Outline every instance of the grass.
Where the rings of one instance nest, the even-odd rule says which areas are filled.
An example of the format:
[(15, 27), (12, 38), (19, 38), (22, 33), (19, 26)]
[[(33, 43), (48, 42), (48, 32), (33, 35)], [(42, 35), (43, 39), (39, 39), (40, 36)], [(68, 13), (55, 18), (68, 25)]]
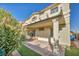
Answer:
[(41, 55), (28, 48), (23, 45), (21, 45), (21, 46), (18, 50), (19, 53), (23, 56), (39, 56)]
[(79, 56), (79, 48), (77, 48), (71, 47), (70, 50), (65, 49), (67, 50), (65, 50), (65, 55), (68, 56)]

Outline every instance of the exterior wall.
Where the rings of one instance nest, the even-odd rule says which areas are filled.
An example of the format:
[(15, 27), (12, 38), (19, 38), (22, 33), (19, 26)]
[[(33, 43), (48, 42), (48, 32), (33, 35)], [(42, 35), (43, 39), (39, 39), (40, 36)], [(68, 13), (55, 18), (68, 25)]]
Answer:
[(39, 15), (40, 20), (43, 20), (49, 17), (46, 17), (49, 15), (45, 12)]
[[(29, 21), (24, 22), (28, 24), (36, 22), (47, 19), (48, 18), (53, 17), (59, 14), (60, 12), (60, 7), (59, 6), (52, 6), (52, 7), (43, 12), (38, 12), (38, 13), (33, 15), (28, 19)], [(54, 13), (51, 14), (51, 9), (56, 8), (57, 7), (58, 9), (58, 11)], [(32, 22), (33, 17), (37, 17), (37, 19), (33, 21)]]
[(38, 40), (44, 41), (48, 42), (48, 38), (50, 34), (50, 28), (44, 28), (43, 32), (42, 29), (40, 32), (38, 28), (35, 32), (35, 36), (38, 37)]
[(39, 37), (48, 38), (50, 34), (50, 28), (44, 28), (44, 30), (42, 30), (36, 29), (35, 34), (36, 37)]
[[(38, 14), (31, 16), (25, 23), (28, 25), (29, 24), (40, 21), (39, 16), (39, 14)], [(33, 20), (32, 21), (33, 17), (36, 17), (38, 19)]]

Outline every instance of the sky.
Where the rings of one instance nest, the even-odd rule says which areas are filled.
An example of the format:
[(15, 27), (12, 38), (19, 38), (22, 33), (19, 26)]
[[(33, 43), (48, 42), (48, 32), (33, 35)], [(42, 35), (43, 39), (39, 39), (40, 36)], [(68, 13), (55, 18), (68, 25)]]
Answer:
[(78, 31), (79, 33), (79, 3), (73, 3), (71, 4), (70, 5), (70, 27), (71, 31)]
[(5, 4), (0, 4), (0, 8), (4, 8), (5, 10), (10, 12), (17, 20), (22, 21), (23, 21), (29, 17), (30, 17), (33, 12), (36, 12), (41, 10), (45, 8), (49, 5), (51, 4), (45, 4), (39, 3), (41, 4), (33, 3), (25, 3), (27, 4), (20, 3), (22, 4), (18, 3), (8, 4), (3, 3)]
[[(16, 19), (16, 20), (20, 21), (24, 21), (29, 17), (33, 14), (31, 13), (37, 12), (45, 8), (51, 4), (49, 3), (38, 3), (40, 4), (36, 3), (25, 3), (27, 4), (20, 3), (22, 4), (18, 3), (13, 3), (9, 4), (7, 3), (8, 4), (4, 3), (1, 4), (0, 2), (0, 8), (2, 8), (11, 13)], [(79, 30), (79, 4), (78, 4), (72, 3), (74, 4), (70, 4), (70, 27), (71, 31), (74, 31)]]

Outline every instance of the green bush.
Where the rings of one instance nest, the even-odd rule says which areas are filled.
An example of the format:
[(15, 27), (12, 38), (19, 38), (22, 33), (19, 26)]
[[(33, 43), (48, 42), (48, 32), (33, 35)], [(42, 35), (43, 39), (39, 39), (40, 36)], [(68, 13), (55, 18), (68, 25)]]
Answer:
[(19, 31), (16, 30), (11, 28), (10, 26), (6, 25), (3, 24), (2, 26), (0, 23), (0, 48), (4, 49), (5, 51), (5, 55), (7, 55), (11, 54), (12, 50), (13, 50), (18, 47), (18, 44), (19, 40), (18, 42), (19, 38), (19, 34), (20, 35)]
[[(0, 49), (3, 51), (5, 51), (5, 55), (10, 55), (12, 51), (16, 48), (18, 48), (19, 44), (21, 43), (20, 40), (22, 36), (21, 35), (21, 24), (11, 15), (12, 14), (8, 12), (3, 9), (0, 9)], [(1, 54), (4, 54), (1, 52), (0, 50)]]
[(24, 34), (21, 35), (21, 40), (24, 41), (26, 40), (26, 38)]

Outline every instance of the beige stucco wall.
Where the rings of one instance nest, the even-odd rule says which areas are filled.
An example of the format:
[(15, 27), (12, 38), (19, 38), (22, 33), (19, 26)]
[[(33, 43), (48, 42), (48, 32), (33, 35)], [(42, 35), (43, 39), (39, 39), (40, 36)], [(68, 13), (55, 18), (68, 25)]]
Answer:
[(38, 37), (48, 38), (50, 34), (50, 28), (44, 28), (44, 30), (42, 30), (36, 29), (35, 32), (35, 36)]
[[(31, 16), (25, 23), (29, 24), (32, 23), (40, 21), (40, 19), (43, 20), (47, 19), (47, 15), (50, 19), (50, 17), (53, 17), (59, 14), (60, 12), (60, 7), (58, 6), (52, 6), (52, 7), (48, 9), (42, 13), (41, 12), (37, 12), (37, 14), (32, 14)], [(51, 9), (56, 7), (57, 7), (58, 7), (58, 11), (52, 14), (51, 13)], [(37, 19), (33, 21), (32, 20), (33, 17), (37, 17)], [(41, 14), (40, 15), (40, 13), (41, 13)]]

